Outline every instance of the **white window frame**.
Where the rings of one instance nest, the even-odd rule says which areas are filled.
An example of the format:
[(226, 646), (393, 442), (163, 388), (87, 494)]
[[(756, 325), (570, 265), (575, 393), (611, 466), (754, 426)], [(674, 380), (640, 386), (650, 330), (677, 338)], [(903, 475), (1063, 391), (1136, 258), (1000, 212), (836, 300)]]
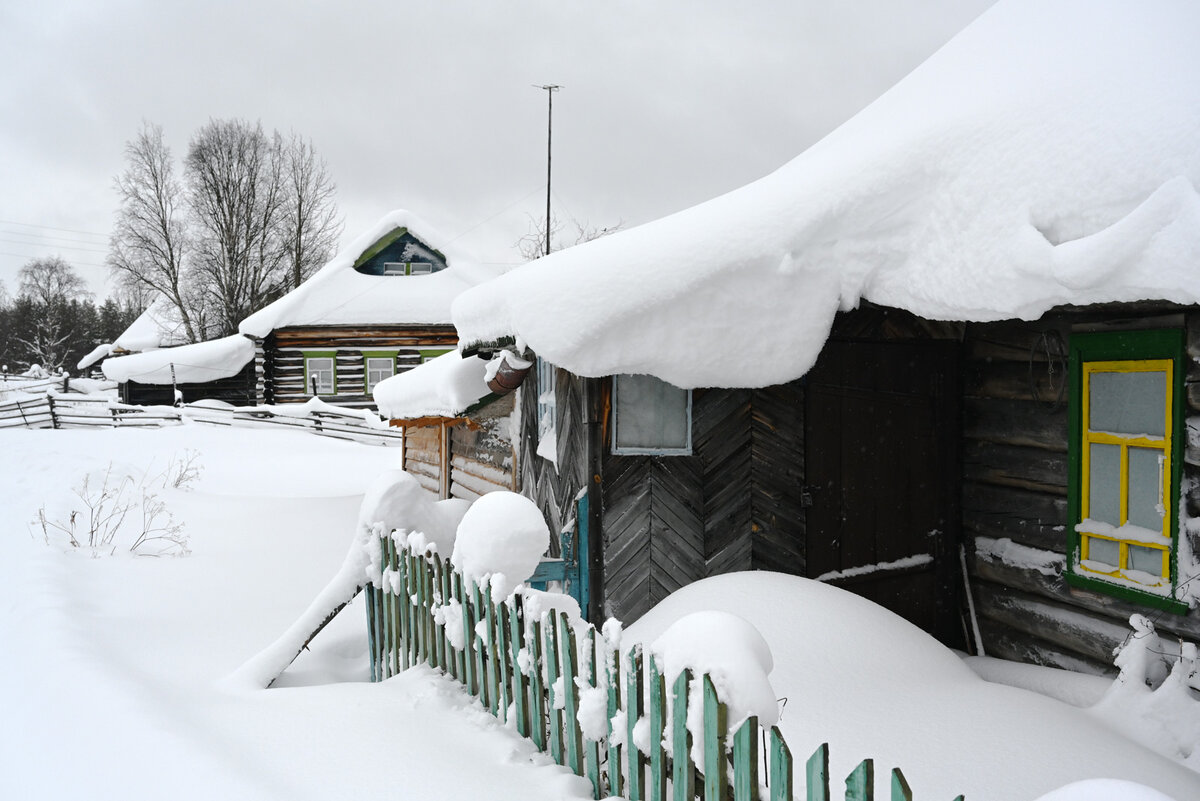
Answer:
[[(369, 395), (377, 385), (382, 381), (395, 375), (396, 373), (396, 358), (394, 354), (390, 356), (368, 356), (365, 359), (366, 391)], [(376, 380), (372, 380), (372, 371), (382, 373), (386, 369), (386, 375), (382, 375)], [(385, 364), (387, 368), (381, 366), (373, 368), (372, 362), (381, 362)]]
[(537, 378), (537, 452), (541, 455), (556, 464), (557, 449), (556, 420), (557, 411), (555, 382), (556, 376), (554, 365), (538, 356), (535, 361)]
[(686, 444), (680, 447), (618, 446), (618, 439), (619, 423), (618, 403), (620, 380), (623, 375), (613, 375), (612, 380), (612, 391), (611, 414), (612, 430), (610, 448), (613, 455), (691, 456), (693, 452), (693, 435), (692, 430), (693, 416), (692, 411), (693, 397), (691, 389), (681, 390), (686, 393)]
[[(306, 355), (304, 359), (305, 373), (305, 394), (315, 393), (314, 396), (331, 395), (336, 395), (336, 355)], [(328, 368), (314, 366), (319, 362), (329, 362)], [(322, 381), (322, 374), (328, 374), (328, 382)], [(315, 376), (317, 380), (315, 388), (312, 381)]]

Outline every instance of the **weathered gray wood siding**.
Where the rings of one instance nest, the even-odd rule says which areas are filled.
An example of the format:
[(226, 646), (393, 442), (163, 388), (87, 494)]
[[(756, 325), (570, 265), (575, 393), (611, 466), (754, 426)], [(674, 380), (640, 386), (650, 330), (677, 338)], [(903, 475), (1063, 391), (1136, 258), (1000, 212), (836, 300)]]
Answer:
[(311, 389), (305, 386), (304, 351), (335, 351), (336, 378), (335, 395), (321, 395), (322, 399), (332, 404), (360, 408), (374, 408), (373, 399), (366, 393), (364, 352), (397, 350), (395, 372), (400, 373), (421, 363), (421, 350), (454, 348), (457, 344), (457, 335), (452, 325), (427, 325), (423, 326), (320, 326), (283, 328), (272, 332), (264, 341), (263, 371), (264, 395), (270, 403), (304, 402), (312, 397)]
[(470, 424), (453, 425), (449, 433), (450, 485), (449, 493), (453, 497), (474, 500), (484, 494), (498, 490), (516, 490), (516, 457), (512, 437), (514, 396), (508, 394), (470, 415)]
[[(254, 362), (250, 362), (233, 376), (200, 383), (182, 383), (177, 385), (185, 404), (201, 400), (213, 399), (239, 406), (247, 406), (256, 404), (255, 389), (256, 374)], [(119, 391), (122, 402), (139, 405), (174, 405), (174, 387), (169, 384), (146, 384), (128, 380), (119, 385)]]
[[(1068, 547), (1067, 478), (1068, 474), (1067, 351), (1072, 326), (1126, 319), (1130, 327), (1180, 324), (1184, 319), (1179, 309), (1141, 305), (1056, 310), (1033, 322), (1011, 321), (967, 325), (964, 342), (963, 523), (975, 600), (984, 645), (989, 655), (1096, 673), (1112, 673), (1112, 652), (1129, 631), (1127, 620), (1132, 613), (1147, 614), (1161, 631), (1197, 638), (1200, 634), (1200, 617), (1194, 609), (1187, 617), (1158, 611), (1084, 589), (1069, 587), (1062, 576)], [(1200, 315), (1187, 312), (1189, 417), (1200, 411), (1196, 401), (1200, 375), (1194, 357), (1200, 356)], [(1184, 486), (1195, 486), (1200, 475), (1200, 456), (1190, 448), (1186, 456)], [(1162, 314), (1180, 315), (1164, 321)]]
[(444, 495), (443, 454), (443, 426), (439, 424), (426, 426), (412, 426), (406, 428), (404, 442), (403, 469), (413, 475), (423, 488), (440, 497)]
[(704, 389), (693, 392), (693, 454), (689, 456), (612, 456), (606, 443), (603, 465), (603, 519), (605, 612), (630, 623), (675, 589), (706, 576), (739, 570), (762, 569), (802, 574), (804, 514), (800, 503), (803, 481), (802, 391), (799, 382), (760, 390)]

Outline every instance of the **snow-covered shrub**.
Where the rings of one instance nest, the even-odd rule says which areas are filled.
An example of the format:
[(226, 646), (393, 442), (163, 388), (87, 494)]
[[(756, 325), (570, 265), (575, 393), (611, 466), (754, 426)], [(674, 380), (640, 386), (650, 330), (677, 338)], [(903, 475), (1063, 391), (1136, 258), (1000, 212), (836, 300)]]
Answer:
[(134, 554), (151, 556), (182, 555), (189, 553), (187, 536), (168, 508), (162, 491), (186, 491), (199, 475), (198, 453), (189, 450), (171, 457), (163, 470), (156, 473), (126, 465), (118, 466), (111, 462), (106, 467), (87, 472), (73, 489), (73, 497), (52, 500), (42, 504), (33, 523), (39, 527), (46, 544), (62, 542), (73, 548), (87, 548), (95, 555), (113, 555), (121, 547)]
[(1136, 613), (1129, 619), (1133, 632), (1117, 650), (1114, 663), (1121, 671), (1105, 695), (1092, 709), (1098, 716), (1133, 739), (1200, 772), (1200, 694), (1194, 688), (1200, 685), (1200, 662), (1195, 644), (1180, 642), (1178, 659), (1168, 666), (1167, 651), (1149, 619)]

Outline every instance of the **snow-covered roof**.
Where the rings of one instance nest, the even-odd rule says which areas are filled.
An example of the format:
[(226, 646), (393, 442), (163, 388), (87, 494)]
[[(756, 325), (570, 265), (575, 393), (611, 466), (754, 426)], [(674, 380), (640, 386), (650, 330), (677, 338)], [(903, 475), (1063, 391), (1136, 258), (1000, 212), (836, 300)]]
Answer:
[(106, 360), (101, 367), (108, 380), (123, 382), (131, 380), (146, 384), (200, 383), (233, 376), (255, 357), (255, 345), (245, 336), (237, 334), (224, 338), (176, 347), (162, 348)]
[(491, 393), (487, 383), (487, 361), (474, 357), (462, 358), (458, 351), (450, 351), (409, 370), (385, 379), (374, 387), (373, 397), (381, 415), (393, 419), (415, 419), (425, 417), (456, 417)]
[(77, 363), (77, 369), (85, 370), (101, 359), (114, 353), (124, 352), (137, 353), (158, 348), (177, 346), (188, 342), (185, 330), (176, 308), (165, 297), (158, 297), (144, 310), (114, 342), (97, 346)]
[(834, 132), (771, 175), (726, 195), (652, 223), (548, 256), (459, 297), (453, 315), (464, 347), (513, 335), (550, 361), (579, 374), (651, 373), (680, 386), (765, 386), (796, 378), (812, 367), (838, 310), (853, 308), (863, 299), (941, 320), (1033, 319), (1057, 304), (1155, 299), (1200, 303), (1200, 47), (1200, 4), (1165, 0), (1002, 0), (902, 81)]
[[(279, 328), (296, 325), (391, 324), (447, 324), (451, 322), (450, 309), (452, 300), (467, 288), (498, 275), (503, 269), (480, 265), (451, 246), (450, 240), (437, 232), (432, 226), (405, 210), (396, 210), (388, 214), (298, 287), (283, 297), (242, 321), (238, 330), (246, 335), (262, 337)], [(381, 240), (402, 228), (446, 257), (447, 268), (427, 275), (370, 275), (355, 271), (358, 260)]]

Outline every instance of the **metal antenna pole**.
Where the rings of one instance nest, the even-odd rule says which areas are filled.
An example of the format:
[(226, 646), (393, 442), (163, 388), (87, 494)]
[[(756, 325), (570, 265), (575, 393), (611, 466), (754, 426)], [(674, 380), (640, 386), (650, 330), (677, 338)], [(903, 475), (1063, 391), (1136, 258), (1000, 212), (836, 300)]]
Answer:
[(543, 85), (538, 87), (548, 92), (548, 122), (547, 145), (547, 184), (544, 255), (550, 255), (551, 237), (551, 172), (552, 150), (552, 103), (553, 93), (564, 87), (560, 85)]

